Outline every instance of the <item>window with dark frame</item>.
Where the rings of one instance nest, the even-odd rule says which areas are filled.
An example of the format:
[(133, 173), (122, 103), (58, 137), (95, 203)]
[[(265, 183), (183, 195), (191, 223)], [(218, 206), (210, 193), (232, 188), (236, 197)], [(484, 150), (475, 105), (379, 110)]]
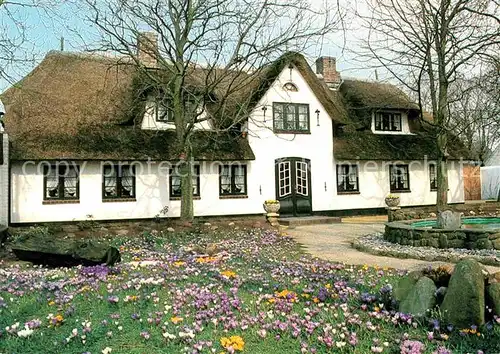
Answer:
[(103, 199), (131, 199), (136, 198), (136, 189), (135, 170), (134, 166), (118, 164), (110, 165), (112, 164), (103, 165), (103, 184), (102, 188), (103, 192)]
[(430, 188), (431, 191), (437, 191), (437, 176), (436, 165), (434, 164), (430, 164), (429, 167)]
[(390, 165), (390, 192), (410, 192), (409, 166), (408, 165)]
[(384, 112), (375, 112), (375, 131), (402, 131), (402, 119), (400, 113)]
[(56, 164), (58, 165), (44, 166), (44, 200), (79, 200), (79, 167), (67, 164)]
[(220, 196), (233, 195), (247, 195), (247, 165), (224, 165), (219, 167), (219, 192)]
[(359, 192), (359, 183), (358, 166), (349, 164), (342, 164), (337, 166), (337, 193)]
[[(157, 122), (162, 122), (173, 123), (175, 122), (175, 118), (174, 114), (173, 109), (169, 100), (157, 100), (155, 108), (155, 118)], [(191, 113), (195, 116), (195, 114), (198, 108), (198, 104), (193, 100), (187, 100), (185, 103), (185, 111)]]
[(310, 129), (310, 121), (309, 106), (308, 104), (286, 103), (273, 102), (273, 126), (275, 132), (288, 133), (309, 133)]
[[(182, 196), (181, 187), (181, 176), (177, 167), (170, 169), (170, 197), (176, 198), (180, 198)], [(193, 186), (193, 196), (198, 197), (200, 196), (200, 167), (200, 165), (193, 166), (192, 182)]]

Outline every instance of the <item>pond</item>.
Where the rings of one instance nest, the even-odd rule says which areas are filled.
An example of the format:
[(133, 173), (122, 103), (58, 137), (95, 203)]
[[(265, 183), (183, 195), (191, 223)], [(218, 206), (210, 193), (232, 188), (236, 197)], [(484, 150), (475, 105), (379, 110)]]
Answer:
[[(471, 218), (463, 218), (462, 220), (463, 228), (470, 229), (485, 229), (489, 230), (494, 229), (500, 229), (500, 217), (475, 217)], [(437, 224), (437, 220), (426, 220), (422, 221), (418, 221), (411, 223), (411, 226), (415, 228), (434, 228)]]

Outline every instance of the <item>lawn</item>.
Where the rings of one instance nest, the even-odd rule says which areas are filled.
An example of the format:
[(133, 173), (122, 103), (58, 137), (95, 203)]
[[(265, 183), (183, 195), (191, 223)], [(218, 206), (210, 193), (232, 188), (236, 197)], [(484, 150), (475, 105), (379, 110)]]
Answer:
[(365, 266), (361, 267), (338, 264), (314, 259), (306, 255), (292, 239), (274, 232), (261, 229), (205, 231), (200, 229), (181, 233), (145, 232), (134, 237), (114, 237), (111, 242), (122, 251), (122, 262), (113, 267), (102, 266), (65, 269), (52, 269), (0, 262), (0, 353), (113, 353), (274, 353), (482, 353), (500, 353), (500, 319), (494, 319), (483, 328), (455, 329), (439, 322), (439, 313), (430, 320), (420, 321), (392, 310), (391, 287), (403, 273), (396, 270)]

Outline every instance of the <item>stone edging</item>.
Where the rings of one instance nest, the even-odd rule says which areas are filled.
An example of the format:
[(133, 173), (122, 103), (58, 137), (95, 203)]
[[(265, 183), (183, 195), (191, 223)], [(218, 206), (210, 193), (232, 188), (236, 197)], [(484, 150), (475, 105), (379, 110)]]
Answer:
[(362, 252), (378, 256), (384, 256), (403, 259), (416, 259), (430, 262), (434, 261), (438, 261), (450, 263), (456, 263), (467, 258), (471, 258), (485, 265), (500, 266), (500, 257), (488, 256), (483, 256), (479, 254), (471, 254), (471, 250), (461, 249), (439, 249), (431, 247), (418, 247), (396, 244), (384, 240), (381, 232), (376, 234), (366, 235), (358, 238), (351, 242), (352, 247)]
[[(417, 247), (430, 246), (435, 248), (464, 249), (495, 249), (500, 250), (500, 234), (498, 230), (480, 229), (441, 229), (418, 227), (413, 227), (412, 223), (416, 222), (414, 219), (409, 221), (399, 221), (389, 222), (385, 224), (385, 228), (384, 239), (393, 243)], [(427, 219), (423, 220), (418, 220), (418, 222), (427, 221), (433, 221), (433, 219)]]

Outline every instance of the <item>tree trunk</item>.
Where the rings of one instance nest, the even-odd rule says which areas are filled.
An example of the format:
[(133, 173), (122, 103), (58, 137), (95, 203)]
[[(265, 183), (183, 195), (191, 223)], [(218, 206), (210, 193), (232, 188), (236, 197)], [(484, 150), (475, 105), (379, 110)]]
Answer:
[(446, 152), (447, 138), (446, 133), (442, 132), (438, 134), (437, 141), (438, 156), (437, 165), (437, 210), (442, 211), (446, 210), (448, 203), (448, 175), (447, 156)]
[(193, 171), (193, 162), (190, 155), (180, 166), (181, 182), (181, 209), (180, 220), (190, 222), (194, 219), (193, 194), (193, 185), (192, 181)]

